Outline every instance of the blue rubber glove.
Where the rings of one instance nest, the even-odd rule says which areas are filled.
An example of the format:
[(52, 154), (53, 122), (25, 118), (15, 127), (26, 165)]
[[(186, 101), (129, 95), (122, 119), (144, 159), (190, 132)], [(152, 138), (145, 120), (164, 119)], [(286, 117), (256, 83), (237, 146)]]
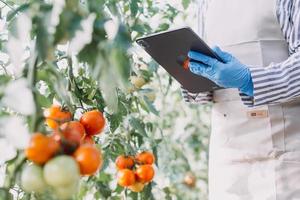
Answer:
[(220, 47), (216, 47), (212, 50), (225, 62), (219, 62), (218, 60), (205, 55), (191, 50), (188, 54), (189, 58), (199, 62), (190, 62), (189, 67), (191, 72), (195, 74), (203, 76), (209, 79), (214, 82), (218, 85), (224, 88), (237, 88), (243, 93), (249, 96), (253, 96), (253, 84), (251, 74), (249, 68), (241, 63), (235, 58), (231, 54), (221, 51)]

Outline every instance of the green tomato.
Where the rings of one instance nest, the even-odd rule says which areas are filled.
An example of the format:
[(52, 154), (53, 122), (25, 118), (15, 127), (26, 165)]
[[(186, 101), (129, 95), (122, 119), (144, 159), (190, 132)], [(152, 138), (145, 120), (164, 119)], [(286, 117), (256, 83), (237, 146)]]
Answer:
[(58, 198), (58, 199), (63, 200), (71, 199), (78, 191), (78, 182), (74, 182), (74, 183), (62, 187), (54, 188), (55, 193)]
[(30, 164), (32, 165), (27, 165), (23, 170), (21, 174), (21, 186), (25, 192), (31, 193), (32, 192), (40, 193), (44, 191), (47, 187), (47, 185), (44, 179), (43, 175), (43, 171), (42, 167), (34, 164)]
[(76, 161), (70, 156), (62, 155), (63, 156), (58, 156), (48, 161), (44, 167), (44, 176), (47, 184), (54, 187), (69, 185), (75, 182), (78, 182), (80, 176), (79, 167)]

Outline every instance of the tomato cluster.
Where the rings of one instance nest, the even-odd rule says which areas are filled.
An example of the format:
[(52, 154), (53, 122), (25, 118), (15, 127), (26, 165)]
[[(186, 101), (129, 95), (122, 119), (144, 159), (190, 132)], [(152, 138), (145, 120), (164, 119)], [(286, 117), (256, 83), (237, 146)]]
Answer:
[(131, 191), (136, 192), (140, 192), (143, 190), (145, 185), (152, 181), (155, 174), (155, 172), (153, 166), (152, 166), (155, 161), (155, 159), (154, 155), (150, 152), (143, 151), (145, 152), (138, 153), (135, 157), (133, 156), (126, 156), (122, 155), (118, 156), (115, 162), (118, 172), (118, 184), (123, 187), (128, 187)]
[(105, 120), (103, 115), (99, 110), (94, 110), (83, 113), (79, 121), (73, 119), (71, 113), (57, 105), (54, 105), (44, 111), (45, 123), (52, 129), (51, 134), (36, 133), (32, 135), (29, 145), (25, 150), (25, 155), (28, 160), (31, 161), (23, 170), (21, 176), (21, 185), (25, 192), (42, 192), (48, 188), (52, 188), (59, 199), (68, 199), (76, 193), (80, 177), (81, 176), (87, 176), (95, 174), (101, 167), (103, 161), (101, 151), (96, 147), (93, 136), (101, 133), (105, 125)]

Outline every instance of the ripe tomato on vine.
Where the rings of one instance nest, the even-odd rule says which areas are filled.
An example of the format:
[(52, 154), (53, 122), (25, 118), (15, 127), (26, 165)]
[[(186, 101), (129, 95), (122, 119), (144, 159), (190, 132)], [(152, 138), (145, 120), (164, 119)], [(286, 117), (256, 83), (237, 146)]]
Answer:
[(62, 106), (56, 105), (52, 105), (51, 107), (44, 110), (44, 116), (46, 119), (46, 123), (49, 127), (53, 129), (57, 129), (59, 126), (59, 125), (69, 121), (72, 119), (72, 115), (67, 109), (60, 107)]
[(80, 123), (84, 126), (86, 133), (91, 136), (95, 135), (100, 134), (103, 129), (105, 126), (105, 119), (103, 115), (100, 111), (96, 110), (92, 110), (92, 111), (85, 112), (80, 119)]
[(150, 165), (140, 165), (142, 166), (138, 166), (135, 173), (136, 173), (137, 180), (143, 183), (146, 183), (152, 181), (153, 178), (155, 174), (155, 172), (152, 166)]
[(135, 162), (134, 164), (134, 158), (131, 156), (127, 156), (121, 155), (119, 156), (118, 156), (115, 162), (116, 166), (118, 170), (125, 169), (130, 169), (134, 166)]
[(74, 156), (75, 160), (78, 162), (80, 169), (81, 175), (92, 175), (96, 173), (101, 167), (103, 163), (103, 160), (101, 152), (94, 146), (93, 145), (85, 144), (81, 146), (75, 151)]
[(43, 164), (45, 163), (57, 153), (59, 149), (59, 144), (53, 138), (46, 136), (41, 133), (36, 133), (32, 135), (29, 145), (25, 150), (25, 154), (28, 160), (29, 160), (37, 164)]
[(151, 165), (155, 162), (155, 158), (153, 154), (150, 152), (145, 152), (147, 151), (143, 152), (142, 152), (136, 155), (136, 159), (135, 157), (137, 163), (142, 164), (147, 164)]
[(54, 134), (57, 134), (63, 137), (64, 138), (60, 138), (60, 140), (63, 139), (75, 145), (79, 145), (84, 138), (85, 136), (85, 129), (83, 125), (80, 122), (76, 121), (72, 121), (62, 124), (59, 128), (59, 130)]
[(123, 187), (127, 187), (132, 185), (134, 184), (136, 180), (134, 171), (127, 169), (121, 169), (118, 173), (118, 184)]

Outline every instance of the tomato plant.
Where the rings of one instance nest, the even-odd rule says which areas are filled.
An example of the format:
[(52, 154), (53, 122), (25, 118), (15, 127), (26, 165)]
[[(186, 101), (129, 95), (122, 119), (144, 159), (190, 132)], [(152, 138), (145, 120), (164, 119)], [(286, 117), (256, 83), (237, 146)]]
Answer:
[[(188, 106), (182, 100), (177, 84), (134, 44), (138, 37), (152, 33), (169, 29), (175, 24), (187, 18), (186, 11), (194, 8), (192, 0), (183, 0), (176, 4), (171, 2), (133, 0), (127, 1), (105, 0), (52, 0), (48, 1), (26, 0), (0, 0), (0, 149), (5, 146), (5, 160), (0, 162), (1, 169), (5, 171), (3, 185), (0, 185), (0, 199), (39, 199), (43, 200), (66, 199), (118, 199), (122, 198), (135, 199), (206, 199), (208, 128), (206, 120), (209, 107)], [(191, 181), (184, 177), (192, 172), (194, 176)], [(45, 191), (42, 183), (44, 179), (46, 185)], [(33, 174), (30, 180), (26, 174)]]

